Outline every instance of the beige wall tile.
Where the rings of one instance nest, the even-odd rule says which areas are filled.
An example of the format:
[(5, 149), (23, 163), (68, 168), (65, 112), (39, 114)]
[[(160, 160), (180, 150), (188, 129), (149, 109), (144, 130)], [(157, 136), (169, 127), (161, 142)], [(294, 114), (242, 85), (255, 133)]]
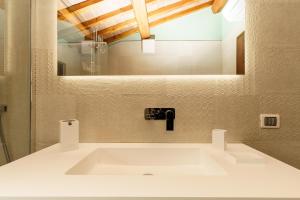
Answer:
[[(120, 116), (121, 111), (120, 96), (111, 95), (107, 95), (106, 97), (100, 98), (91, 97), (88, 101), (86, 97), (81, 97), (77, 99), (79, 100), (78, 107), (79, 105), (78, 111), (81, 112), (77, 114), (79, 121), (83, 123), (80, 127), (80, 139), (84, 142), (92, 142), (101, 141), (108, 142), (106, 141), (116, 142), (120, 142), (120, 126), (119, 126), (121, 115)], [(86, 117), (86, 119), (82, 118)]]
[(296, 46), (279, 46), (275, 44), (275, 45), (268, 47), (259, 49), (258, 54), (263, 56), (257, 56), (257, 61), (262, 67), (258, 68), (256, 74), (256, 88), (257, 94), (300, 94), (300, 66), (300, 45)]
[(219, 128), (229, 130), (227, 135), (228, 141), (237, 142), (243, 142), (256, 139), (258, 137), (259, 129), (258, 124), (259, 126), (259, 101), (258, 97), (254, 96), (218, 96), (216, 102), (216, 106), (215, 121), (214, 128)]
[(262, 1), (256, 0), (252, 2), (250, 0), (246, 3), (250, 3), (256, 16), (250, 19), (255, 23), (255, 26), (259, 29), (259, 33), (255, 36), (257, 44), (260, 48), (276, 44), (276, 45), (281, 46), (292, 46), (300, 44), (299, 38), (300, 32), (299, 25), (300, 21), (299, 2), (298, 0), (264, 0)]
[(165, 93), (169, 96), (178, 97), (183, 97), (200, 96), (213, 95), (216, 93), (217, 89), (217, 80), (216, 76), (209, 76), (205, 78), (204, 75), (202, 78), (190, 76), (176, 76), (174, 77), (170, 77), (166, 78), (166, 89)]
[(59, 120), (72, 119), (76, 118), (76, 101), (73, 96), (61, 95), (62, 96), (56, 95), (36, 95), (36, 121), (37, 119), (36, 126), (36, 145), (41, 143), (46, 144), (52, 143), (53, 144), (59, 142)]

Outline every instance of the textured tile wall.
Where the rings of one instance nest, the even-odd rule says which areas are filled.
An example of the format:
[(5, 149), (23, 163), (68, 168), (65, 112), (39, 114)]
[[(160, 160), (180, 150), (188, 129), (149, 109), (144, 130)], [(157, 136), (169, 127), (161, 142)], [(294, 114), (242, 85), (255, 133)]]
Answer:
[[(76, 118), (80, 120), (80, 141), (86, 142), (210, 142), (210, 133), (213, 128), (223, 128), (228, 130), (228, 141), (233, 142), (244, 142), (291, 164), (300, 168), (300, 151), (299, 147), (300, 137), (300, 77), (300, 60), (300, 0), (247, 0), (247, 32), (246, 36), (247, 62), (246, 76), (208, 76), (142, 77), (68, 77), (62, 78), (56, 77), (55, 63), (56, 59), (56, 23), (56, 0), (50, 0), (45, 2), (37, 1), (34, 6), (37, 17), (34, 29), (33, 61), (35, 81), (34, 85), (36, 120), (36, 145), (37, 149), (48, 146), (58, 141), (58, 121), (67, 118)], [(166, 134), (164, 130), (165, 126), (164, 122), (148, 121), (143, 120), (143, 110), (147, 107), (173, 107), (177, 108), (176, 129), (173, 134)], [(282, 128), (278, 130), (260, 130), (259, 125), (259, 113), (280, 113), (282, 117)]]

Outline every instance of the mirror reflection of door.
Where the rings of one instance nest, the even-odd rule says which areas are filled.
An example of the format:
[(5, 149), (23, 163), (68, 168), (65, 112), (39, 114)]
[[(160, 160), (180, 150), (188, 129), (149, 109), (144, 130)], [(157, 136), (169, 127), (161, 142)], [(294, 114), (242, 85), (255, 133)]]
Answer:
[(237, 57), (236, 55), (237, 60), (236, 73), (238, 75), (244, 75), (245, 73), (245, 32), (242, 32), (237, 38)]

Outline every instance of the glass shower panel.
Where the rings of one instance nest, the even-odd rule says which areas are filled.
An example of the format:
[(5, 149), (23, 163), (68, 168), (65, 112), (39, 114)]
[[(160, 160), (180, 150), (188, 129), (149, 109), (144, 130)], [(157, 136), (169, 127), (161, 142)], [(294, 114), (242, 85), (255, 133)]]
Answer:
[(76, 43), (58, 43), (58, 75), (61, 76), (69, 75), (67, 76), (86, 75), (97, 75), (104, 74), (107, 68), (108, 56), (108, 45), (104, 42), (98, 42), (86, 41), (88, 42)]
[(2, 1), (0, 1), (0, 140), (0, 165), (2, 165), (6, 163), (5, 148), (3, 141), (5, 135), (4, 134), (4, 117), (2, 117), (2, 113), (4, 113), (4, 106), (7, 102), (7, 97), (6, 92), (7, 94), (6, 88), (7, 88), (5, 84), (6, 83), (6, 79), (4, 73), (4, 50), (5, 42), (4, 44), (5, 38), (4, 40), (5, 26), (5, 3)]
[(4, 73), (4, 53), (5, 41), (4, 37), (5, 33), (5, 6), (4, 1), (0, 0), (0, 75), (3, 75)]
[(31, 100), (31, 44), (31, 4), (30, 0), (0, 0), (0, 166), (27, 155), (30, 153), (31, 136), (30, 131), (31, 124), (30, 119), (30, 112), (31, 108), (30, 104)]

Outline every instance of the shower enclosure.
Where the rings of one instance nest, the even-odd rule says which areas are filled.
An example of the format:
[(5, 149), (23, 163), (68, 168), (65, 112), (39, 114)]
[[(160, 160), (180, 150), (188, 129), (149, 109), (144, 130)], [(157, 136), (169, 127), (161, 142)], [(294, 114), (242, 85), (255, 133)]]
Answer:
[(0, 0), (0, 166), (27, 155), (30, 153), (31, 147), (31, 123), (30, 119), (31, 101), (31, 66), (30, 62), (31, 54), (31, 44), (30, 40), (31, 30), (31, 4), (30, 0)]

